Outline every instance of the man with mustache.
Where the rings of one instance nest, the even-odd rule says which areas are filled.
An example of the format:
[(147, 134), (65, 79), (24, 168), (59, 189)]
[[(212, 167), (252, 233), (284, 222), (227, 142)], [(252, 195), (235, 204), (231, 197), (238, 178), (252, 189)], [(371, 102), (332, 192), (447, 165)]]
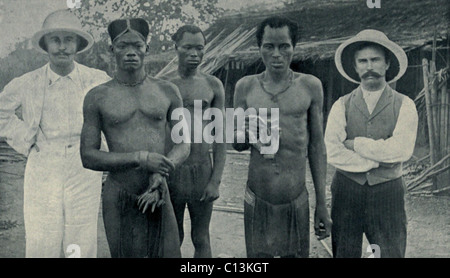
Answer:
[[(82, 112), (83, 98), (90, 89), (111, 79), (105, 72), (79, 64), (74, 61), (75, 56), (90, 49), (94, 42), (91, 35), (82, 30), (80, 21), (68, 10), (60, 10), (49, 15), (45, 20), (41, 29), (32, 38), (33, 46), (40, 52), (48, 55), (49, 63), (42, 67), (12, 80), (0, 94), (0, 136), (5, 136), (9, 145), (17, 151), (28, 157), (24, 177), (24, 218), (26, 238), (26, 257), (60, 257), (61, 247), (69, 255), (84, 257), (97, 257), (97, 222), (101, 191), (102, 173), (84, 169), (80, 160), (79, 143), (83, 119)], [(15, 115), (15, 109), (22, 107), (22, 120)]]
[[(107, 27), (111, 40), (111, 51), (116, 60), (117, 68), (114, 79), (91, 90), (86, 96), (83, 109), (84, 121), (81, 137), (81, 155), (84, 166), (92, 170), (109, 172), (103, 191), (103, 216), (111, 257), (181, 257), (177, 225), (167, 188), (166, 177), (189, 156), (189, 144), (183, 143), (174, 145), (165, 156), (166, 142), (166, 125), (173, 126), (179, 121), (171, 121), (172, 111), (183, 106), (182, 98), (176, 86), (172, 83), (148, 76), (145, 69), (144, 58), (149, 52), (147, 41), (149, 27), (146, 20), (139, 18), (113, 20)], [(109, 152), (100, 151), (101, 132), (106, 136)]]
[[(169, 189), (177, 220), (180, 237), (180, 245), (183, 241), (184, 235), (183, 223), (186, 205), (189, 211), (191, 222), (191, 238), (195, 249), (194, 258), (208, 258), (212, 256), (210, 243), (209, 228), (213, 206), (213, 201), (219, 198), (219, 187), (226, 157), (226, 145), (222, 142), (207, 143), (203, 140), (195, 143), (195, 132), (202, 134), (203, 129), (210, 121), (203, 120), (200, 129), (191, 132), (191, 149), (189, 158), (170, 176)], [(223, 86), (220, 80), (211, 75), (201, 72), (198, 68), (203, 59), (206, 40), (202, 31), (199, 27), (192, 25), (183, 25), (172, 37), (178, 57), (178, 70), (162, 77), (177, 85), (183, 99), (184, 106), (191, 115), (191, 127), (194, 127), (194, 101), (201, 101), (203, 113), (207, 108), (218, 108), (224, 116), (224, 107), (225, 95)], [(212, 149), (212, 161), (210, 155), (210, 149)], [(224, 131), (215, 131), (219, 133)]]
[(363, 30), (354, 37), (341, 44), (335, 53), (335, 62), (338, 70), (348, 80), (359, 85), (354, 91), (338, 99), (331, 108), (325, 134), (325, 140), (329, 163), (337, 168), (331, 185), (332, 197), (332, 206), (331, 215), (333, 223), (332, 236), (333, 257), (361, 257), (363, 233), (371, 244), (376, 244), (381, 248), (374, 254), (383, 257), (405, 257), (407, 228), (404, 200), (405, 188), (402, 176), (402, 163), (410, 158), (414, 150), (418, 121), (418, 116), (414, 102), (408, 97), (395, 91), (389, 84), (395, 82), (405, 73), (408, 63), (406, 54), (401, 47), (388, 39), (384, 33), (376, 30)]
[[(298, 39), (298, 27), (295, 22), (279, 17), (271, 17), (262, 21), (257, 29), (256, 36), (261, 57), (266, 69), (260, 74), (247, 76), (239, 80), (235, 87), (234, 107), (244, 109), (253, 108), (257, 110), (275, 108), (279, 109), (279, 124), (280, 130), (278, 151), (270, 156), (259, 152), (257, 144), (250, 144), (247, 122), (244, 135), (242, 127), (236, 127), (234, 148), (239, 151), (251, 148), (251, 152), (244, 207), (245, 236), (247, 257), (252, 258), (275, 257), (309, 257), (310, 220), (308, 193), (306, 186), (306, 171), (308, 158), (315, 189), (315, 197), (314, 230), (320, 240), (329, 236), (331, 223), (325, 201), (326, 153), (323, 137), (322, 119), (323, 92), (320, 80), (312, 75), (295, 72), (290, 69), (296, 43)], [(239, 142), (240, 138), (245, 138), (245, 142)]]

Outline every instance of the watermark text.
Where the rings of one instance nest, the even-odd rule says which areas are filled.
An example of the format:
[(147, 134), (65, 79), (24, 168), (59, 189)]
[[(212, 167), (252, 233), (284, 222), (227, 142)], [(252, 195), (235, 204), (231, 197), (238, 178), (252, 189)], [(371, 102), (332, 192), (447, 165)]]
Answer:
[[(173, 127), (171, 131), (171, 139), (175, 144), (184, 143), (200, 143), (204, 142), (209, 143), (248, 143), (253, 144), (259, 150), (261, 154), (274, 154), (278, 151), (279, 145), (280, 130), (279, 125), (279, 108), (261, 108), (257, 110), (254, 108), (249, 108), (245, 110), (241, 108), (229, 108), (225, 109), (225, 116), (222, 110), (212, 107), (203, 111), (201, 100), (194, 100), (194, 107), (193, 114), (186, 108), (177, 108), (171, 113), (171, 121), (178, 121)], [(203, 120), (209, 122), (203, 127)]]
[(381, 8), (381, 0), (367, 0), (366, 5), (367, 3), (367, 7), (371, 9), (376, 8)]
[(77, 8), (77, 9), (81, 7), (81, 0), (67, 0), (66, 3), (67, 3), (67, 7), (71, 9), (76, 8)]

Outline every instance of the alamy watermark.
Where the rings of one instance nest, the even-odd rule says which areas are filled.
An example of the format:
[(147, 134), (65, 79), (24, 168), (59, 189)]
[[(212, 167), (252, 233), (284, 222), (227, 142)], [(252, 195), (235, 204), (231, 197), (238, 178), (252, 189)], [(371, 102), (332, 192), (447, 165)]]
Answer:
[(370, 253), (372, 254), (367, 257), (369, 258), (381, 258), (381, 250), (379, 245), (375, 244), (369, 244), (367, 247), (366, 252)]
[(81, 256), (81, 249), (79, 245), (75, 244), (71, 244), (67, 246), (66, 251), (66, 258), (80, 258)]
[(67, 3), (67, 7), (71, 9), (76, 8), (77, 8), (77, 9), (81, 7), (81, 0), (67, 0), (66, 3)]
[[(257, 110), (254, 108), (249, 108), (244, 111), (242, 108), (229, 108), (225, 109), (225, 116), (220, 109), (212, 107), (203, 111), (201, 100), (194, 100), (194, 111), (192, 116), (188, 109), (184, 108), (180, 108), (174, 109), (171, 116), (171, 120), (180, 120), (173, 127), (171, 131), (171, 138), (174, 143), (178, 144), (182, 142), (187, 143), (191, 143), (191, 133), (193, 136), (193, 143), (200, 143), (204, 142), (209, 143), (236, 143), (245, 143), (248, 135), (248, 143), (253, 144), (259, 150), (261, 154), (268, 154), (273, 155), (278, 151), (279, 145), (280, 130), (279, 125), (279, 108), (270, 108), (270, 114), (267, 108), (261, 108)], [(210, 121), (203, 129), (203, 120)], [(187, 121), (180, 121), (184, 117)], [(190, 126), (193, 121), (193, 127)]]
[(367, 0), (366, 4), (368, 8), (372, 9), (375, 8), (381, 8), (381, 0)]

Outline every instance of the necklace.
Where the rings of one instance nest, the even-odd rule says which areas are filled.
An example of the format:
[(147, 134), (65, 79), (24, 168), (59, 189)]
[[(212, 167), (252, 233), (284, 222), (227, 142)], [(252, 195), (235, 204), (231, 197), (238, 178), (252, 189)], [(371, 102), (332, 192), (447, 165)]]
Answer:
[(125, 86), (130, 87), (134, 87), (140, 84), (142, 84), (147, 77), (147, 73), (142, 80), (137, 81), (133, 83), (129, 83), (121, 81), (119, 79), (116, 75), (115, 78), (119, 84)]
[(274, 93), (270, 92), (265, 88), (261, 77), (258, 78), (260, 84), (264, 92), (271, 96), (271, 101), (275, 102), (276, 104), (278, 101), (278, 96), (287, 91), (291, 86), (293, 82), (293, 71), (291, 70), (290, 69), (289, 74), (290, 72), (289, 79), (287, 86), (278, 92)]

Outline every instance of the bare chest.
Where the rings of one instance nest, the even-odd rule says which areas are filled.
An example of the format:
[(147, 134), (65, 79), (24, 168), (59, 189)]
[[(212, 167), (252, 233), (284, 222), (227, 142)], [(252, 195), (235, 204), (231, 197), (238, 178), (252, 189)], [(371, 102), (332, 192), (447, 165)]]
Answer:
[(278, 93), (279, 94), (266, 91), (258, 84), (251, 89), (246, 98), (247, 107), (255, 108), (258, 112), (261, 109), (267, 109), (269, 114), (272, 108), (278, 109), (279, 115), (283, 115), (283, 117), (299, 117), (302, 115), (306, 114), (311, 104), (311, 98), (306, 88), (300, 85), (293, 85), (285, 91)]
[(103, 124), (110, 126), (116, 126), (126, 124), (132, 121), (140, 120), (149, 121), (166, 121), (168, 112), (170, 105), (170, 100), (159, 90), (148, 88), (141, 88), (139, 89), (133, 88), (131, 89), (114, 89), (110, 91), (103, 101), (100, 108), (102, 116)]
[(212, 102), (214, 98), (214, 92), (213, 90), (206, 80), (202, 79), (194, 79), (192, 80), (179, 80), (173, 81), (179, 89), (181, 96), (183, 100), (183, 106), (189, 109), (193, 109), (195, 105), (197, 106), (201, 103), (202, 108), (205, 109), (211, 106)]

